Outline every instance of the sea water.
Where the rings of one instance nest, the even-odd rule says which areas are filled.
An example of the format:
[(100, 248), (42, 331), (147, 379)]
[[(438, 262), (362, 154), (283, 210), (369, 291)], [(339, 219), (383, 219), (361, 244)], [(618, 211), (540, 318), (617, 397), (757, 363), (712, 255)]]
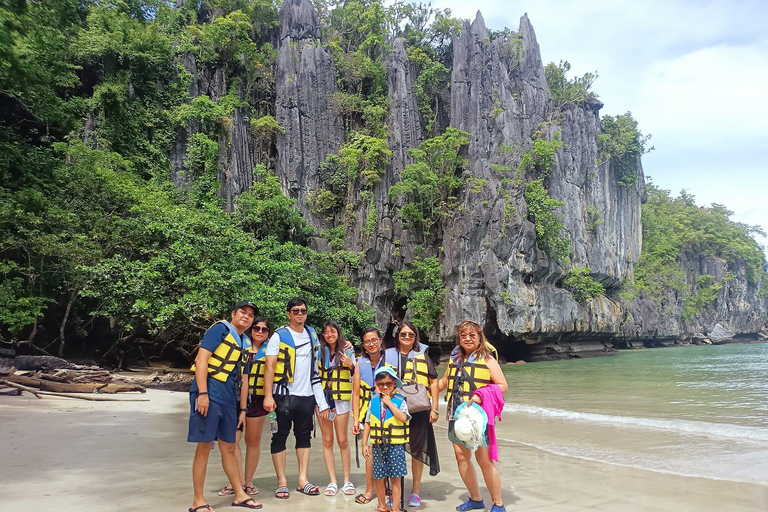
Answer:
[(615, 356), (502, 366), (509, 385), (504, 415), (497, 429), (498, 440), (533, 446), (553, 453), (656, 471), (726, 480), (768, 484), (768, 344), (733, 344), (621, 351)]

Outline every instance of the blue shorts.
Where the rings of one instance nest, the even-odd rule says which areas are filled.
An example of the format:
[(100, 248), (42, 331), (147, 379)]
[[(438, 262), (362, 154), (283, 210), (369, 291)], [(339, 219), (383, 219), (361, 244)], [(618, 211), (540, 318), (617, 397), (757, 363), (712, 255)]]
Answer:
[(381, 444), (373, 444), (371, 448), (373, 460), (373, 479), (380, 479), (391, 477), (398, 478), (407, 475), (407, 468), (404, 445), (400, 444), (391, 445)]
[(226, 407), (214, 401), (209, 401), (209, 408), (206, 416), (203, 416), (195, 410), (195, 402), (197, 398), (197, 393), (190, 393), (190, 412), (188, 437), (187, 441), (197, 443), (205, 443), (217, 440), (229, 443), (236, 443), (237, 420), (237, 410), (234, 404), (230, 407)]

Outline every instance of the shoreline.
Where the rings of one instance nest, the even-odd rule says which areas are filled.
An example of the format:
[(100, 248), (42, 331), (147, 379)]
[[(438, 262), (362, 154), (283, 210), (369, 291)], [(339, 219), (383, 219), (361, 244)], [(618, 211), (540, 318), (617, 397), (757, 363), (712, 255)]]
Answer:
[[(64, 510), (86, 510), (113, 511), (150, 509), (187, 510), (191, 503), (191, 464), (195, 446), (186, 442), (188, 393), (149, 389), (142, 397), (151, 401), (93, 402), (54, 398), (36, 399), (32, 396), (0, 397), (0, 458), (5, 462), (0, 469), (0, 499), (11, 510), (33, 510), (41, 512)], [(557, 454), (519, 443), (500, 441), (500, 469), (506, 510), (532, 510), (553, 512), (638, 510), (677, 512), (683, 510), (745, 512), (768, 510), (768, 485), (676, 475)], [(276, 482), (268, 451), (268, 433), (265, 433), (256, 484), (263, 491), (256, 497), (268, 511), (288, 507), (314, 512), (327, 512), (329, 507), (345, 511), (369, 512), (373, 507), (354, 503), (354, 496), (308, 497), (293, 491), (289, 500), (278, 500), (273, 496)], [(436, 477), (424, 476), (421, 493), (423, 504), (418, 510), (451, 510), (468, 496), (457, 470), (443, 420), (436, 427), (442, 472)], [(219, 511), (229, 509), (232, 499), (215, 495), (225, 482), (217, 449), (210, 457), (206, 482), (206, 500)], [(313, 439), (309, 473), (311, 482), (323, 489), (328, 482), (319, 437)], [(364, 471), (355, 467), (354, 452), (352, 458), (352, 479), (361, 493), (364, 488)], [(289, 452), (287, 470), (290, 490), (296, 488), (296, 462)], [(486, 505), (490, 504), (488, 493), (481, 484)], [(406, 476), (405, 493), (410, 492), (410, 478)], [(337, 477), (341, 477), (341, 467), (337, 457)], [(514, 421), (514, 415), (505, 415), (505, 421)], [(119, 395), (128, 400), (132, 395)]]

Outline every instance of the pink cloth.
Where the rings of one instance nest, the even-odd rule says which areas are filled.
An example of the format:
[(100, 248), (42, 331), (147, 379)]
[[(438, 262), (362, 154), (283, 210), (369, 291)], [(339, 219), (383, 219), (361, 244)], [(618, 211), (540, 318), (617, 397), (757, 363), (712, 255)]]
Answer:
[(495, 431), (495, 419), (501, 420), (501, 416), (505, 402), (500, 387), (496, 384), (489, 384), (476, 390), (474, 394), (478, 396), (481, 400), (481, 406), (485, 411), (488, 418), (488, 430), (489, 456), (492, 461), (499, 461), (498, 448)]

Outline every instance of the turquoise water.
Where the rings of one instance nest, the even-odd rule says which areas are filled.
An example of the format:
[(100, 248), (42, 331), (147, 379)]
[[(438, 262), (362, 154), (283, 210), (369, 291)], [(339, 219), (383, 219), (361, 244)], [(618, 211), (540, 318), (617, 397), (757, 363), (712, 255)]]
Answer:
[(768, 483), (768, 344), (737, 344), (621, 351), (616, 356), (503, 366), (509, 385), (505, 414), (499, 427), (498, 438), (537, 447), (554, 453), (657, 471), (737, 481)]

